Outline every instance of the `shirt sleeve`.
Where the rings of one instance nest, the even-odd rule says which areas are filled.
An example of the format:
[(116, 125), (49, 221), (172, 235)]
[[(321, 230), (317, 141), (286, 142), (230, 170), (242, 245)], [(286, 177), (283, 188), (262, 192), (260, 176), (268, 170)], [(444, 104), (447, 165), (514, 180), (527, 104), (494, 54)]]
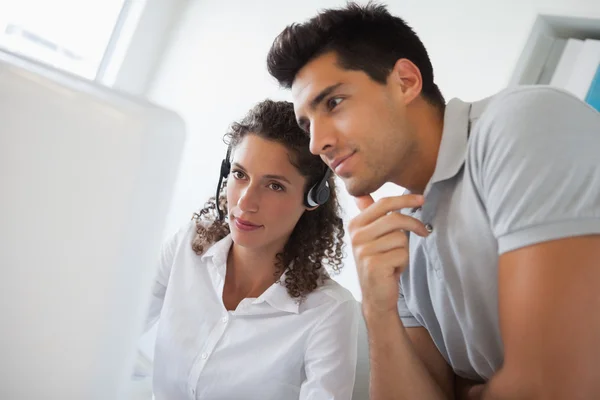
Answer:
[(403, 325), (405, 328), (418, 327), (422, 326), (413, 315), (408, 308), (405, 297), (403, 293), (401, 287), (400, 283), (400, 288), (398, 300), (398, 312)]
[(359, 309), (358, 304), (354, 299), (349, 299), (335, 305), (315, 327), (309, 336), (305, 357), (305, 365), (306, 379), (301, 386), (299, 400), (351, 400), (353, 391), (356, 371)]
[(487, 212), (493, 233), (498, 240), (498, 254), (546, 241), (575, 236), (600, 233), (600, 114), (568, 93), (548, 87), (524, 89), (506, 94), (490, 104), (478, 123), (478, 128), (472, 143), (470, 165), (475, 183)]
[(138, 344), (137, 354), (132, 375), (136, 381), (142, 379), (149, 378), (152, 374), (152, 360), (147, 350), (141, 350), (147, 346), (142, 346), (143, 340), (147, 335), (151, 335), (153, 343), (155, 334), (149, 333), (158, 320), (160, 316), (163, 306), (173, 259), (174, 249), (176, 244), (175, 235), (161, 246), (156, 268), (156, 274), (151, 291), (145, 323)]
[(183, 234), (182, 230), (171, 236), (162, 246), (157, 264), (156, 273), (151, 292), (150, 302), (144, 328), (144, 333), (148, 332), (158, 320), (162, 309), (172, 268), (174, 258), (174, 254)]

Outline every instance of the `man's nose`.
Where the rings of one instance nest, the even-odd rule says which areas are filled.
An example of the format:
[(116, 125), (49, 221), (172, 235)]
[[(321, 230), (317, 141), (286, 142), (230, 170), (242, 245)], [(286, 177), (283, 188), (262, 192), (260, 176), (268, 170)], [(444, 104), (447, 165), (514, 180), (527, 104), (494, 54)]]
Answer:
[(323, 155), (335, 147), (336, 139), (336, 132), (332, 124), (322, 119), (316, 119), (311, 123), (310, 130), (310, 150), (313, 155)]

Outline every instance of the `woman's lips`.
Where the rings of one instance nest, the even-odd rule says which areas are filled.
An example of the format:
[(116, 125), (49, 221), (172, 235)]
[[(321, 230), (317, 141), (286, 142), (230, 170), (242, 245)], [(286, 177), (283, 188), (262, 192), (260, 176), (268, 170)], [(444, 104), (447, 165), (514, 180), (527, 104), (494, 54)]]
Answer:
[(258, 229), (262, 227), (262, 225), (258, 225), (242, 219), (234, 217), (234, 223), (236, 227), (237, 228), (242, 231), (253, 231)]

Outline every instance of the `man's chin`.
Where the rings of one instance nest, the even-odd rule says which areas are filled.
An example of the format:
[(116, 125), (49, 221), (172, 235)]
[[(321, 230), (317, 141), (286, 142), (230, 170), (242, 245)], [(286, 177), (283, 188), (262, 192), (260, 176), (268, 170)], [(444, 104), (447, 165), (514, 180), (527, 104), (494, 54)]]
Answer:
[(371, 182), (365, 179), (361, 179), (357, 177), (351, 177), (347, 178), (342, 178), (347, 191), (351, 196), (356, 197), (362, 196), (369, 195), (374, 192), (382, 186), (382, 184), (378, 184), (374, 182)]

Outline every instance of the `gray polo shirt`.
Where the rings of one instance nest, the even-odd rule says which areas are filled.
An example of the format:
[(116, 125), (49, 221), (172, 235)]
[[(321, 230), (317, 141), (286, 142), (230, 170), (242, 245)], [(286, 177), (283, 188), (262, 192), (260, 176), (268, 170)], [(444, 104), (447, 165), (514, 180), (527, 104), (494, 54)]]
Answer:
[(443, 135), (435, 171), (425, 191), (425, 205), (412, 214), (431, 227), (433, 233), (427, 238), (410, 235), (410, 266), (401, 276), (399, 312), (405, 327), (423, 326), (427, 329), (439, 350), (458, 375), (473, 379), (489, 379), (503, 363), (503, 348), (499, 329), (497, 275), (499, 254), (549, 240), (580, 235), (600, 233), (600, 113), (567, 93), (554, 88), (537, 86), (511, 89), (479, 102), (467, 103), (455, 99), (448, 103), (445, 114)]

